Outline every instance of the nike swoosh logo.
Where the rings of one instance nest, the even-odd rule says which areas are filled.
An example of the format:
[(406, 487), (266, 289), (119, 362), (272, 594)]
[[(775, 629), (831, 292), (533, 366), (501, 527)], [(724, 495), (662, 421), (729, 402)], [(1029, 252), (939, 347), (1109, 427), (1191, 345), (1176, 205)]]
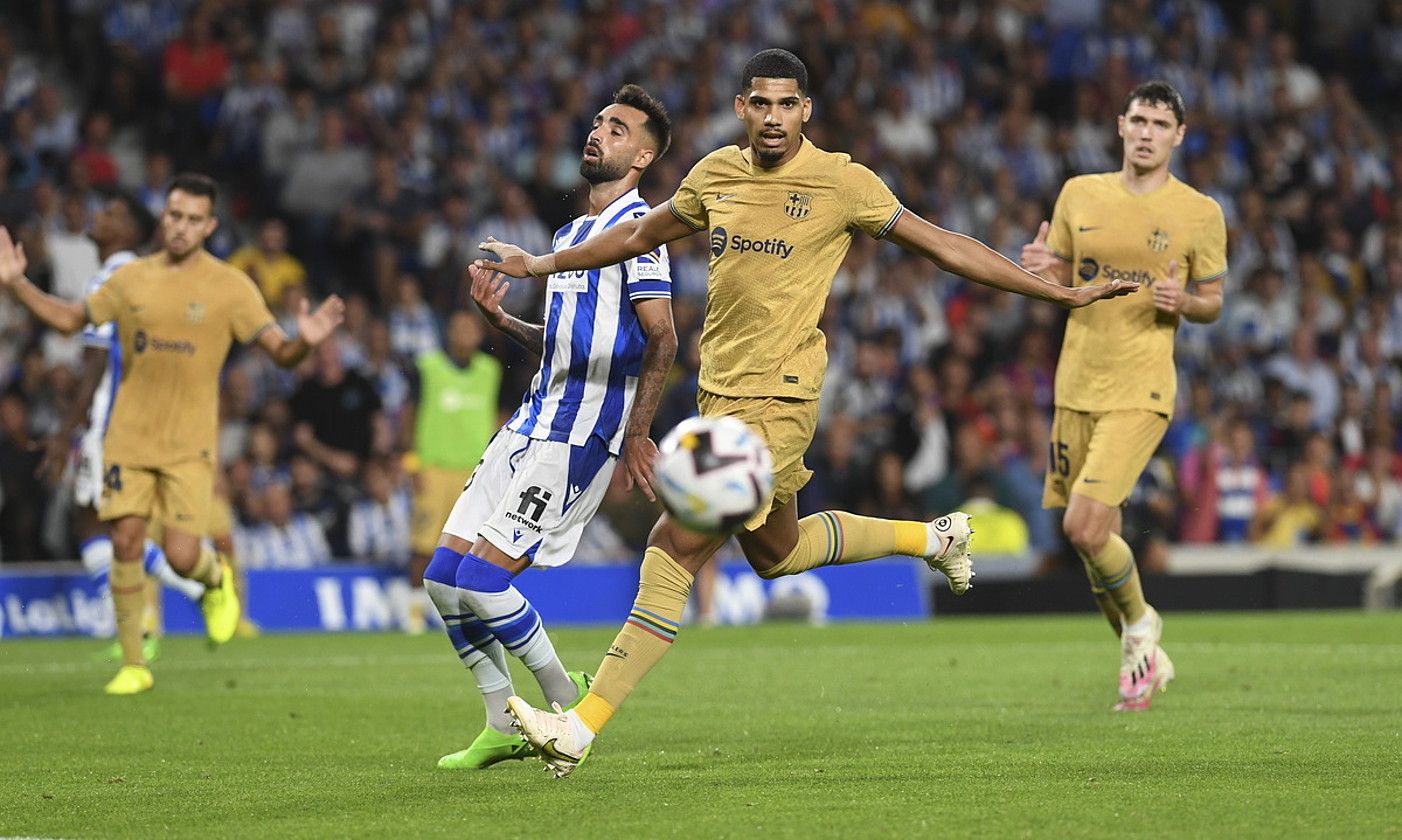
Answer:
[(605, 654), (606, 658), (607, 657), (611, 656), (622, 659), (627, 658), (617, 653), (610, 651)]
[(1099, 229), (1099, 226), (1078, 226), (1078, 232), (1086, 232), (1095, 230)]
[(1082, 481), (1087, 484), (1102, 483), (1100, 479), (1087, 478), (1083, 478)]
[(718, 193), (715, 200), (718, 202), (723, 202), (733, 198), (736, 194), (722, 194)]
[(541, 753), (547, 757), (555, 760), (576, 763), (580, 762), (580, 757), (567, 754), (556, 748), (557, 739), (553, 738), (538, 748)]

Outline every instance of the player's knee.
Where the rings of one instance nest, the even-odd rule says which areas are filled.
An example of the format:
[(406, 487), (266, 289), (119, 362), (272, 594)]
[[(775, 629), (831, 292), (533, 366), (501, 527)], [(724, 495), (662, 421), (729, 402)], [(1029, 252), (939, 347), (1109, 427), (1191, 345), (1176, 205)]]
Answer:
[(200, 546), (197, 541), (167, 541), (162, 547), (170, 566), (183, 575), (189, 573), (195, 566), (199, 557)]
[(113, 548), (114, 559), (119, 562), (138, 562), (142, 559), (144, 552), (145, 533), (143, 527), (123, 522), (112, 528), (110, 535)]
[(1078, 552), (1088, 556), (1097, 554), (1103, 549), (1108, 537), (1108, 531), (1095, 523), (1086, 521), (1064, 522), (1064, 531), (1067, 538)]

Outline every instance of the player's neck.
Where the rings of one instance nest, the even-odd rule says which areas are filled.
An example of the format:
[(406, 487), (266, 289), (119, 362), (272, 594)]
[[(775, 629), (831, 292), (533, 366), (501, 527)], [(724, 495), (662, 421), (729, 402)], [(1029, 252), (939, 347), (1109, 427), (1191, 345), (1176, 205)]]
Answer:
[(200, 255), (203, 251), (203, 248), (195, 248), (180, 257), (167, 250), (163, 250), (164, 260), (168, 266), (175, 268), (184, 267), (192, 264), (197, 261)]
[(589, 191), (588, 212), (589, 216), (597, 216), (606, 208), (620, 197), (636, 188), (638, 179), (629, 175), (619, 180), (592, 184)]
[(1167, 162), (1157, 167), (1147, 170), (1139, 170), (1127, 161), (1122, 165), (1121, 180), (1127, 190), (1133, 194), (1142, 195), (1152, 192), (1165, 184), (1170, 176), (1169, 166)]

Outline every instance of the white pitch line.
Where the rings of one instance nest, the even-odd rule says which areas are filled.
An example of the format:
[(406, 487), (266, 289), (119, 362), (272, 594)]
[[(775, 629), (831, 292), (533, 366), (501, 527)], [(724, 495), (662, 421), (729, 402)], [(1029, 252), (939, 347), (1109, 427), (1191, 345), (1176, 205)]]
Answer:
[[(157, 668), (162, 671), (267, 670), (347, 669), (381, 666), (386, 664), (431, 667), (453, 664), (453, 657), (446, 650), (441, 654), (384, 655), (345, 655), (314, 657), (227, 659), (218, 656), (181, 659), (166, 657), (161, 659)], [(1402, 644), (1385, 642), (1375, 643), (1205, 642), (1174, 642), (1170, 639), (1166, 645), (1175, 652), (1204, 653), (1296, 653), (1333, 654), (1364, 657), (1392, 657), (1402, 654)], [(73, 661), (26, 664), (0, 664), (0, 675), (12, 676), (87, 673), (110, 669), (111, 663)], [(1106, 647), (1105, 643), (1081, 642), (977, 642), (976, 646), (1018, 646), (1043, 651), (1054, 650), (1067, 652), (1098, 650)], [(740, 645), (724, 648), (688, 650), (687, 657), (733, 657), (740, 647), (748, 654), (791, 654), (792, 647), (785, 645)], [(862, 654), (870, 651), (870, 645), (833, 645), (816, 647), (813, 651), (829, 654)], [(942, 645), (928, 649), (934, 656), (960, 656), (970, 653), (970, 648), (955, 645)]]

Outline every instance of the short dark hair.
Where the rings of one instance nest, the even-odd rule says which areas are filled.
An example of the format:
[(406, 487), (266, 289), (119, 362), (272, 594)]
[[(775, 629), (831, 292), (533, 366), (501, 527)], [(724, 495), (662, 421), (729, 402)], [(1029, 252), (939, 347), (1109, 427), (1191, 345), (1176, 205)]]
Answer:
[(640, 86), (635, 84), (625, 84), (614, 94), (613, 103), (635, 108), (646, 115), (644, 126), (656, 145), (656, 154), (654, 160), (663, 156), (670, 146), (672, 129), (670, 117), (664, 105)]
[(1121, 113), (1127, 113), (1133, 102), (1137, 100), (1152, 105), (1166, 106), (1171, 109), (1180, 125), (1185, 122), (1185, 108), (1183, 98), (1179, 91), (1168, 82), (1163, 80), (1153, 80), (1138, 85), (1131, 90), (1125, 100)]
[(121, 203), (133, 221), (139, 238), (135, 245), (140, 246), (150, 241), (154, 233), (156, 225), (156, 219), (146, 206), (131, 193), (124, 191), (117, 191), (111, 195), (110, 199)]
[(743, 94), (749, 90), (754, 78), (791, 78), (796, 80), (800, 93), (805, 93), (808, 89), (808, 74), (805, 64), (794, 54), (784, 49), (774, 48), (758, 52), (746, 62), (741, 74), (739, 91)]
[(174, 191), (178, 190), (194, 196), (203, 196), (209, 198), (212, 205), (217, 203), (219, 188), (217, 182), (210, 177), (199, 173), (185, 172), (177, 175), (170, 183), (166, 192), (167, 197)]

